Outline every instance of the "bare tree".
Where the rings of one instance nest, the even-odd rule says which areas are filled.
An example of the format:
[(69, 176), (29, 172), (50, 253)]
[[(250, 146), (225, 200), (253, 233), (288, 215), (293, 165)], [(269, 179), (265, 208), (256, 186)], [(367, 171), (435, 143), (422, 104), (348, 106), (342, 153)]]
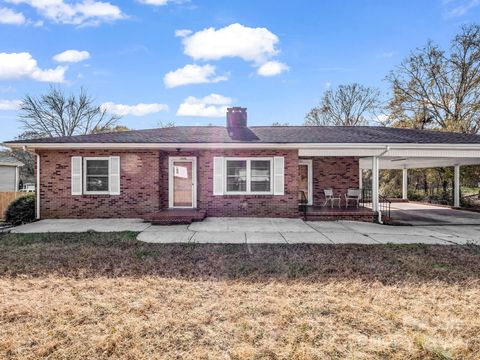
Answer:
[(20, 105), (19, 120), (28, 135), (35, 137), (50, 137), (80, 135), (103, 131), (114, 126), (119, 117), (107, 114), (107, 111), (100, 106), (94, 104), (94, 101), (83, 88), (78, 96), (72, 94), (68, 96), (61, 90), (52, 86), (48, 93), (35, 98), (27, 94)]
[[(165, 122), (161, 120), (158, 120), (157, 123), (157, 127), (160, 128), (169, 128), (177, 126), (174, 120), (172, 120)], [(211, 126), (210, 124), (209, 126)]]
[(119, 132), (130, 131), (131, 129), (126, 126), (118, 124), (119, 125), (111, 126), (105, 126), (102, 128), (94, 128), (91, 132), (91, 133), (96, 134), (96, 133), (115, 132)]
[(376, 118), (375, 114), (380, 106), (380, 100), (379, 102), (380, 93), (377, 89), (354, 83), (353, 84), (341, 85), (335, 90), (329, 89), (325, 91), (321, 99), (319, 106), (310, 110), (305, 119), (305, 125), (324, 126), (355, 126), (368, 124), (369, 120)]
[(424, 47), (416, 50), (386, 77), (392, 85), (393, 95), (388, 105), (390, 122), (395, 126), (421, 128), (441, 129), (466, 133), (477, 133), (480, 128), (480, 25), (470, 25), (461, 27), (461, 32), (452, 39), (449, 51), (445, 51), (432, 42), (428, 42)]

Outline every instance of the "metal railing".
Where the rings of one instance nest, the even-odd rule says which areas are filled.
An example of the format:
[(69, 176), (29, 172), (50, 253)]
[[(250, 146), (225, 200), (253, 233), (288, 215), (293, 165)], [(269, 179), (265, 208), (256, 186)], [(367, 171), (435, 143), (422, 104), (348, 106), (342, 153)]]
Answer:
[(299, 193), (299, 209), (303, 214), (303, 219), (306, 220), (307, 218), (307, 208), (308, 200), (304, 191), (300, 190)]
[[(389, 200), (385, 197), (381, 195), (379, 195), (379, 212), (380, 212), (383, 219), (387, 218), (390, 219), (391, 215), (391, 201)], [(372, 189), (370, 188), (363, 188), (362, 191), (362, 197), (360, 201), (361, 206), (368, 207), (373, 207), (372, 204)]]
[(379, 211), (381, 212), (382, 216), (383, 219), (387, 218), (389, 220), (391, 216), (391, 201), (389, 200), (385, 197), (381, 195), (379, 195)]

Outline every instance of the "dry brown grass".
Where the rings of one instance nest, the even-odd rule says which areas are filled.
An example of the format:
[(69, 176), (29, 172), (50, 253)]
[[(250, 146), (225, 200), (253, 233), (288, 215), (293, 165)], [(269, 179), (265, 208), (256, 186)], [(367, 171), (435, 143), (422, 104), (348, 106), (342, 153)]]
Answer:
[(143, 244), (133, 240), (133, 234), (109, 234), (7, 235), (0, 239), (0, 358), (100, 358), (275, 359), (350, 358), (477, 359), (480, 352), (480, 255), (476, 247), (446, 246), (349, 246), (303, 245), (287, 246), (261, 245), (250, 248), (237, 245), (166, 245)]

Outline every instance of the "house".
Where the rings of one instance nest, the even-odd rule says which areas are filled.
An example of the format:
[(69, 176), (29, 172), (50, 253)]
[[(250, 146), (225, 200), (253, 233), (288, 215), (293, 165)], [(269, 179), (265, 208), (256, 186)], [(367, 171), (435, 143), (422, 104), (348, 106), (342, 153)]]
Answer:
[[(382, 127), (248, 126), (246, 108), (228, 108), (226, 126), (189, 126), (6, 142), (10, 148), (23, 148), (36, 154), (37, 200), (37, 218), (150, 218), (182, 214), (206, 216), (299, 217), (299, 190), (303, 191), (313, 211), (325, 202), (323, 189), (331, 188), (341, 196), (341, 209), (327, 207), (323, 214), (329, 218), (372, 219), (372, 214), (381, 215), (381, 200), (378, 190), (379, 169), (404, 169), (403, 191), (406, 198), (406, 173), (409, 168), (440, 166), (455, 166), (455, 205), (459, 205), (459, 182), (460, 166), (466, 164), (480, 164), (480, 136), (476, 135)], [(362, 188), (361, 172), (366, 169), (372, 169), (371, 207), (345, 210), (344, 195), (349, 188)]]
[(19, 185), (19, 167), (23, 166), (23, 163), (10, 156), (0, 156), (0, 192), (13, 192), (18, 191)]

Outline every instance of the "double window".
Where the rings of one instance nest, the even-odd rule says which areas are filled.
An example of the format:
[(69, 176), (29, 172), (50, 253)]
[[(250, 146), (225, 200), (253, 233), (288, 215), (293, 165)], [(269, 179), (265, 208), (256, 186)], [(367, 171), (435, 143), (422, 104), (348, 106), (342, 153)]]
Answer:
[(226, 177), (225, 180), (227, 194), (272, 194), (272, 176), (272, 158), (225, 158)]

